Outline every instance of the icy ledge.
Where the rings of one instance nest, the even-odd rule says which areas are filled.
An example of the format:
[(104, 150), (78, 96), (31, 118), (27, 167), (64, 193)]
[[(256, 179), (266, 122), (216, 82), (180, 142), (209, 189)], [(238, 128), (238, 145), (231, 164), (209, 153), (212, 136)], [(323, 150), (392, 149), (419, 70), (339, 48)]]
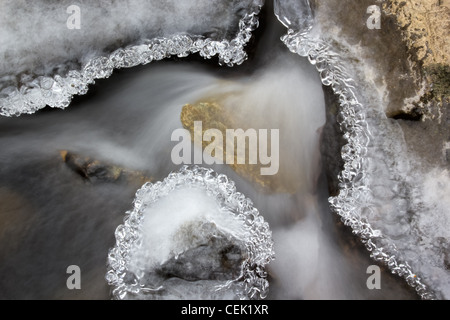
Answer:
[(194, 35), (180, 34), (148, 40), (140, 44), (118, 49), (108, 56), (101, 56), (94, 58), (84, 65), (79, 71), (75, 70), (69, 71), (65, 77), (58, 75), (52, 77), (40, 76), (30, 81), (25, 85), (19, 88), (9, 87), (0, 92), (0, 116), (19, 116), (23, 114), (31, 114), (47, 106), (64, 109), (69, 106), (74, 95), (83, 95), (87, 93), (89, 84), (94, 84), (96, 79), (108, 78), (113, 73), (114, 69), (127, 68), (146, 64), (173, 56), (185, 57), (198, 52), (204, 59), (209, 59), (217, 55), (219, 60), (219, 64), (230, 66), (241, 64), (248, 58), (244, 48), (251, 38), (253, 32), (258, 26), (259, 22), (257, 17), (264, 1), (256, 0), (251, 13), (247, 13), (239, 22), (239, 31), (234, 39), (218, 41)]
[[(327, 42), (311, 34), (314, 21), (313, 14), (308, 0), (304, 0), (299, 3), (289, 0), (275, 0), (275, 13), (278, 18), (288, 29), (287, 34), (281, 39), (291, 52), (308, 58), (311, 64), (315, 66), (319, 73), (323, 85), (330, 86), (339, 98), (340, 109), (337, 116), (338, 122), (347, 144), (341, 149), (341, 155), (344, 162), (344, 168), (338, 177), (340, 191), (338, 196), (329, 198), (329, 202), (333, 211), (340, 216), (343, 223), (351, 228), (353, 233), (360, 238), (362, 242), (370, 253), (371, 258), (384, 264), (390, 269), (392, 273), (404, 278), (409, 285), (414, 288), (422, 299), (435, 299), (436, 295), (421, 279), (412, 269), (406, 260), (402, 259), (402, 255), (397, 249), (393, 242), (379, 230), (373, 228), (365, 214), (370, 206), (371, 191), (369, 187), (369, 178), (367, 173), (368, 161), (367, 153), (371, 137), (364, 106), (359, 102), (355, 90), (357, 86), (342, 64), (340, 56), (331, 49)], [(298, 10), (287, 10), (292, 7), (297, 7)]]
[[(250, 200), (236, 190), (234, 183), (222, 174), (217, 174), (212, 170), (194, 166), (181, 168), (178, 172), (172, 173), (164, 180), (154, 184), (148, 183), (137, 191), (133, 209), (127, 212), (123, 224), (116, 229), (116, 246), (109, 251), (106, 279), (112, 289), (113, 299), (257, 299), (266, 297), (269, 286), (264, 268), (274, 257), (272, 234), (269, 227)], [(228, 261), (241, 261), (240, 265), (225, 263), (223, 257), (216, 260), (223, 262), (214, 264), (211, 260), (198, 252), (205, 252), (216, 258), (215, 250), (208, 250), (212, 241), (216, 247), (225, 242)], [(226, 272), (230, 269), (237, 269), (236, 276), (232, 279), (222, 276), (234, 273)]]
[(341, 150), (341, 155), (344, 162), (344, 169), (338, 177), (340, 190), (339, 195), (329, 199), (332, 210), (340, 216), (344, 224), (351, 227), (354, 234), (358, 236), (371, 254), (372, 258), (387, 265), (391, 272), (405, 279), (408, 284), (414, 288), (422, 299), (435, 299), (434, 294), (413, 271), (407, 261), (401, 261), (400, 254), (392, 243), (378, 230), (373, 229), (363, 212), (366, 208), (365, 200), (369, 198), (371, 193), (367, 185), (367, 177), (365, 169), (368, 165), (366, 154), (370, 139), (370, 134), (365, 117), (363, 106), (359, 103), (354, 91), (355, 85), (353, 81), (339, 62), (339, 56), (333, 53), (328, 44), (316, 38), (310, 38), (307, 34), (299, 33), (289, 30), (288, 34), (281, 39), (292, 52), (308, 58), (311, 63), (315, 65), (325, 86), (331, 86), (335, 94), (339, 97), (340, 108), (338, 115), (338, 121), (347, 143)]

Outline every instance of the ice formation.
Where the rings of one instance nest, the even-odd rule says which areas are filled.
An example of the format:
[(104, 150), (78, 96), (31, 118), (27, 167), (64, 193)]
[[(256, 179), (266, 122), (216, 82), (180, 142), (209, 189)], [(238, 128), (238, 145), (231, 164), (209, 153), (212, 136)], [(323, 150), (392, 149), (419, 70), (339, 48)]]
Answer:
[(274, 12), (277, 17), (282, 24), (287, 28), (295, 30), (304, 32), (308, 32), (312, 27), (314, 20), (314, 16), (312, 8), (309, 0), (302, 0), (298, 1), (292, 0), (274, 0)]
[[(345, 167), (338, 177), (340, 191), (338, 195), (329, 199), (331, 207), (362, 241), (373, 259), (385, 264), (394, 273), (405, 279), (408, 284), (414, 288), (422, 299), (449, 298), (450, 292), (448, 269), (448, 234), (446, 230), (449, 220), (445, 210), (445, 197), (439, 198), (425, 186), (433, 185), (433, 190), (438, 185), (447, 190), (449, 178), (447, 173), (428, 172), (425, 168), (417, 172), (412, 169), (418, 166), (407, 151), (399, 126), (388, 120), (383, 112), (370, 106), (375, 101), (382, 103), (383, 99), (377, 90), (364, 86), (364, 71), (353, 65), (351, 70), (343, 66), (354, 52), (346, 49), (346, 58), (337, 48), (329, 46), (330, 40), (320, 33), (320, 26), (294, 23), (292, 29), (287, 21), (292, 20), (292, 13), (287, 17), (279, 16), (284, 11), (279, 8), (292, 6), (291, 1), (276, 1), (278, 8), (277, 14), (281, 22), (289, 28), (282, 40), (292, 52), (307, 57), (312, 64), (316, 66), (324, 85), (331, 86), (335, 94), (339, 97), (340, 109), (337, 118), (347, 144), (342, 149), (341, 154)], [(301, 9), (299, 16), (304, 17), (298, 21), (313, 21), (305, 15), (309, 11)], [(371, 92), (370, 97), (362, 95), (360, 91)], [(341, 44), (344, 48), (344, 39), (340, 38)], [(440, 177), (433, 180), (432, 175)], [(421, 184), (422, 177), (427, 177)]]
[[(65, 11), (72, 3), (68, 1), (53, 2), (39, 1), (29, 2), (12, 0), (3, 2), (0, 14), (0, 54), (2, 61), (0, 68), (0, 115), (9, 116), (33, 113), (47, 105), (56, 108), (64, 108), (69, 105), (73, 96), (85, 94), (89, 85), (94, 83), (96, 79), (108, 78), (115, 69), (145, 64), (172, 56), (185, 57), (193, 53), (198, 53), (203, 57), (208, 59), (217, 55), (221, 64), (229, 65), (240, 64), (247, 58), (244, 47), (251, 38), (251, 33), (258, 25), (257, 15), (262, 5), (262, 0), (230, 1), (220, 1), (211, 6), (207, 0), (187, 1), (139, 1), (135, 2), (124, 0), (92, 2), (86, 1), (79, 2), (80, 16), (80, 28), (74, 30), (67, 27), (69, 15)], [(18, 16), (11, 12), (22, 12)], [(34, 28), (36, 32), (29, 32)]]
[[(242, 63), (246, 57), (244, 48), (258, 24), (257, 15), (262, 4), (262, 0), (223, 1), (217, 7), (204, 5), (206, 0), (190, 1), (139, 1), (79, 1), (83, 13), (80, 30), (71, 30), (66, 27), (68, 1), (9, 1), (2, 1), (0, 13), (0, 53), (1, 57), (0, 92), (0, 115), (9, 116), (32, 113), (46, 106), (66, 108), (74, 95), (85, 94), (94, 80), (109, 77), (115, 68), (127, 68), (174, 56), (183, 57), (196, 52), (206, 59), (217, 55), (221, 64), (232, 65)], [(369, 109), (361, 92), (363, 83), (354, 80), (359, 70), (349, 70), (345, 56), (355, 53), (347, 50), (344, 55), (323, 35), (318, 35), (309, 1), (275, 0), (275, 14), (289, 30), (282, 40), (291, 51), (308, 59), (319, 71), (323, 85), (331, 86), (340, 101), (338, 120), (346, 142), (341, 154), (345, 164), (339, 177), (340, 194), (329, 199), (332, 208), (363, 242), (375, 260), (385, 263), (392, 272), (402, 277), (425, 299), (450, 297), (448, 268), (449, 236), (448, 202), (449, 178), (447, 171), (412, 170), (418, 166), (408, 156), (399, 129), (388, 121), (380, 110)], [(237, 296), (241, 298), (264, 297), (267, 292), (267, 281), (262, 267), (268, 263), (273, 255), (269, 229), (245, 197), (237, 193), (224, 176), (215, 176), (209, 171), (184, 169), (160, 183), (144, 186), (137, 194), (133, 210), (128, 212), (126, 221), (116, 231), (117, 245), (110, 253), (107, 280), (114, 288), (114, 298), (150, 297), (163, 289), (140, 283), (141, 269), (150, 267), (141, 261), (139, 254), (129, 255), (131, 249), (135, 250), (151, 239), (142, 237), (140, 232), (149, 226), (141, 224), (150, 204), (179, 187), (191, 183), (218, 195), (220, 205), (232, 205), (245, 227), (229, 230), (205, 229), (207, 234), (225, 234), (244, 243), (254, 263), (243, 267), (241, 278), (218, 285), (225, 293), (221, 297)], [(174, 253), (166, 247), (158, 255), (146, 258), (163, 260)], [(252, 230), (263, 240), (250, 236)], [(155, 15), (149, 20), (149, 7)], [(122, 15), (124, 9), (134, 14)], [(19, 9), (22, 15), (10, 14)], [(227, 19), (216, 19), (224, 13)], [(103, 24), (97, 23), (99, 15)], [(32, 28), (40, 31), (32, 34)]]
[(264, 267), (274, 258), (272, 235), (268, 225), (261, 216), (250, 200), (236, 190), (234, 183), (224, 175), (218, 175), (212, 170), (199, 167), (184, 167), (177, 172), (171, 173), (164, 181), (153, 184), (145, 184), (136, 194), (133, 211), (127, 212), (124, 223), (116, 229), (116, 246), (109, 251), (107, 281), (113, 288), (113, 298), (120, 299), (253, 299), (264, 298), (269, 290)]

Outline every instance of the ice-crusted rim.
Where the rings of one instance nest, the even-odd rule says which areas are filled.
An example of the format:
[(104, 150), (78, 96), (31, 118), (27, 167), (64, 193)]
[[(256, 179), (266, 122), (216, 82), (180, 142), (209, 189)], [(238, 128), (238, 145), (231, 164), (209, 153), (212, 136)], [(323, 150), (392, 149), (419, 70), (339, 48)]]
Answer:
[(291, 52), (307, 58), (316, 68), (319, 73), (323, 85), (332, 87), (334, 94), (338, 96), (340, 109), (338, 113), (337, 120), (347, 144), (342, 147), (341, 156), (344, 162), (344, 170), (338, 175), (339, 187), (339, 195), (328, 198), (332, 210), (341, 217), (341, 221), (352, 229), (352, 233), (358, 236), (369, 252), (371, 258), (386, 265), (391, 271), (406, 280), (407, 284), (414, 288), (419, 296), (425, 300), (436, 299), (435, 293), (427, 287), (411, 268), (407, 261), (403, 261), (393, 243), (379, 230), (374, 230), (368, 220), (361, 214), (366, 205), (362, 199), (367, 198), (371, 194), (367, 185), (365, 169), (367, 165), (366, 159), (367, 151), (371, 136), (363, 107), (358, 100), (354, 91), (356, 85), (340, 61), (339, 56), (332, 51), (330, 45), (323, 40), (312, 37), (306, 32), (297, 32), (289, 28), (287, 33), (281, 39)]
[(216, 288), (217, 290), (226, 289), (229, 285), (239, 282), (243, 287), (244, 296), (240, 299), (263, 299), (267, 296), (269, 283), (266, 278), (265, 266), (274, 259), (274, 254), (272, 234), (268, 224), (253, 205), (252, 201), (236, 190), (234, 182), (228, 179), (226, 175), (217, 173), (211, 169), (195, 166), (183, 166), (179, 171), (170, 173), (164, 180), (153, 183), (147, 183), (136, 192), (136, 196), (133, 202), (133, 209), (126, 212), (124, 223), (118, 226), (115, 232), (116, 244), (109, 252), (108, 257), (106, 280), (109, 285), (113, 287), (112, 293), (113, 299), (124, 299), (128, 293), (134, 294), (159, 289), (144, 288), (136, 281), (132, 283), (126, 283), (124, 279), (127, 274), (127, 267), (130, 261), (130, 249), (141, 241), (141, 235), (139, 228), (144, 218), (144, 211), (160, 199), (181, 188), (192, 187), (199, 187), (205, 190), (209, 196), (214, 196), (219, 205), (224, 208), (237, 219), (241, 221), (250, 236), (245, 244), (247, 251), (247, 259), (243, 262), (240, 276), (236, 279), (228, 281), (225, 285)]
[(7, 96), (0, 99), (0, 116), (19, 116), (23, 114), (31, 114), (47, 106), (54, 108), (59, 108), (63, 109), (69, 106), (74, 96), (87, 94), (89, 84), (94, 84), (96, 79), (109, 78), (115, 69), (128, 68), (140, 65), (145, 65), (153, 61), (161, 60), (172, 56), (185, 57), (198, 52), (205, 60), (217, 55), (219, 59), (219, 64), (230, 66), (241, 64), (248, 58), (244, 48), (251, 39), (253, 31), (259, 26), (258, 15), (265, 0), (255, 0), (249, 11), (239, 22), (239, 30), (235, 38), (231, 40), (214, 40), (197, 35), (179, 34), (168, 37), (159, 37), (143, 41), (139, 44), (133, 45), (118, 49), (108, 56), (97, 56), (82, 66), (81, 70), (70, 70), (65, 77), (58, 75), (53, 77), (39, 76), (19, 88), (13, 87), (4, 88), (0, 93)]

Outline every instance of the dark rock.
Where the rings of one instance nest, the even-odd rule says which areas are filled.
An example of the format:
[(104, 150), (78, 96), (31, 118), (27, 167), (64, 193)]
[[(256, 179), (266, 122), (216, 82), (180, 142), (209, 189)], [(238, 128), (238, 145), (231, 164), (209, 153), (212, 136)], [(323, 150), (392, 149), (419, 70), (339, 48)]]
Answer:
[(128, 183), (134, 183), (141, 185), (152, 180), (153, 179), (147, 177), (145, 173), (136, 171), (127, 170), (118, 166), (96, 160), (89, 157), (83, 156), (64, 150), (59, 153), (67, 166), (86, 180), (90, 182), (114, 182), (125, 181)]
[(429, 78), (429, 82), (432, 83), (432, 88), (433, 94), (438, 100), (449, 99), (450, 97), (450, 66), (442, 64), (434, 64), (425, 68), (425, 72)]
[(408, 112), (404, 111), (406, 110), (401, 110), (397, 113), (392, 116), (393, 119), (398, 120), (417, 121), (421, 121), (423, 116), (423, 113), (421, 109), (417, 107), (414, 108)]
[(231, 239), (222, 234), (219, 234), (208, 239), (208, 242), (188, 250), (176, 258), (173, 258), (166, 262), (157, 269), (158, 274), (166, 278), (170, 278), (174, 277), (184, 279), (189, 281), (208, 280), (231, 280), (239, 277), (241, 270), (241, 266), (246, 256), (241, 243), (238, 243), (235, 239)]
[(332, 196), (336, 196), (339, 192), (339, 183), (338, 176), (344, 167), (344, 162), (341, 156), (341, 149), (346, 143), (336, 118), (340, 106), (336, 96), (330, 87), (324, 87), (324, 93), (326, 105), (327, 106), (326, 113), (327, 120), (322, 132), (321, 141), (321, 153), (324, 170), (328, 183), (329, 194)]
[[(181, 241), (190, 247), (178, 255), (173, 254), (169, 259), (155, 266), (144, 275), (141, 281), (146, 288), (154, 288), (154, 290), (145, 290), (132, 299), (150, 299), (154, 300), (165, 299), (188, 299), (193, 296), (208, 299), (236, 299), (234, 288), (239, 285), (231, 281), (241, 278), (244, 262), (248, 257), (245, 245), (242, 241), (227, 233), (220, 230), (214, 223), (208, 222), (193, 223), (189, 228), (183, 228), (181, 237), (175, 237), (173, 241)], [(195, 229), (196, 237), (192, 237), (190, 229)], [(216, 290), (221, 287), (228, 283), (227, 288), (223, 290)], [(134, 279), (128, 278), (127, 282), (132, 283)], [(131, 273), (126, 277), (135, 277)]]
[(448, 249), (444, 254), (444, 260), (445, 266), (447, 270), (450, 270), (450, 252)]

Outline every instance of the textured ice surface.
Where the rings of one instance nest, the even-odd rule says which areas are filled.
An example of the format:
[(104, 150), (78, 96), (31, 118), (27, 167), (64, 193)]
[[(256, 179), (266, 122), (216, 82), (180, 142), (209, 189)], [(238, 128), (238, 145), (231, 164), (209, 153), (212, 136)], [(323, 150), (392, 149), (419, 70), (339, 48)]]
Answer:
[(310, 30), (314, 22), (313, 11), (310, 4), (310, 0), (274, 0), (274, 10), (277, 17), (287, 28), (294, 29), (301, 32), (306, 32)]
[(189, 247), (202, 240), (197, 238), (194, 230), (189, 230), (190, 224), (194, 225), (206, 222), (214, 223), (225, 232), (238, 239), (243, 239), (245, 236), (243, 225), (227, 212), (223, 212), (214, 199), (208, 196), (203, 190), (190, 187), (173, 191), (169, 197), (162, 198), (149, 209), (143, 212), (145, 219), (142, 224), (141, 228), (142, 234), (142, 244), (132, 255), (129, 270), (136, 274), (141, 270), (150, 270), (155, 264), (167, 261), (172, 256), (177, 256), (189, 249)]
[[(416, 163), (413, 157), (409, 154), (399, 125), (387, 118), (380, 107), (383, 103), (382, 90), (374, 90), (375, 85), (371, 85), (369, 67), (356, 64), (351, 58), (360, 56), (357, 46), (346, 45), (345, 40), (338, 35), (317, 35), (317, 28), (313, 28), (309, 34), (300, 29), (289, 29), (287, 35), (281, 38), (291, 51), (308, 58), (320, 73), (323, 84), (331, 87), (339, 98), (340, 108), (337, 119), (347, 144), (343, 147), (341, 155), (344, 162), (344, 168), (338, 177), (340, 192), (338, 196), (329, 199), (331, 207), (362, 241), (370, 252), (372, 258), (387, 265), (391, 271), (405, 279), (423, 299), (443, 298), (450, 298), (449, 249), (449, 220), (448, 207), (449, 197), (447, 192), (449, 183), (448, 171), (440, 170), (432, 171)], [(286, 18), (278, 17), (285, 24)], [(335, 43), (333, 47), (328, 43)], [(287, 18), (292, 16), (292, 11)]]
[[(272, 236), (268, 225), (253, 206), (250, 200), (236, 190), (233, 182), (229, 181), (225, 175), (218, 175), (211, 170), (195, 167), (191, 168), (183, 167), (180, 171), (170, 174), (164, 181), (145, 185), (137, 192), (132, 211), (127, 212), (124, 224), (119, 226), (116, 231), (116, 246), (109, 251), (107, 281), (113, 288), (113, 298), (120, 299), (251, 299), (263, 298), (267, 295), (268, 285), (264, 268), (274, 258)], [(229, 262), (239, 261), (239, 265), (223, 263), (224, 259)], [(222, 254), (218, 256), (215, 248), (219, 249)]]
[(246, 58), (244, 47), (251, 37), (251, 33), (258, 23), (256, 16), (262, 4), (262, 0), (226, 1), (215, 1), (213, 6), (209, 0), (129, 1), (125, 0), (107, 1), (80, 1), (76, 3), (80, 10), (80, 29), (67, 29), (67, 20), (71, 14), (66, 11), (73, 1), (10, 1), (2, 1), (0, 13), (0, 85), (0, 114), (8, 116), (34, 112), (46, 106), (63, 108), (68, 106), (73, 95), (87, 93), (87, 86), (97, 79), (109, 77), (115, 68), (131, 67), (172, 56), (184, 57), (192, 53), (198, 53), (206, 59), (218, 55), (221, 64), (231, 65), (242, 63)]

